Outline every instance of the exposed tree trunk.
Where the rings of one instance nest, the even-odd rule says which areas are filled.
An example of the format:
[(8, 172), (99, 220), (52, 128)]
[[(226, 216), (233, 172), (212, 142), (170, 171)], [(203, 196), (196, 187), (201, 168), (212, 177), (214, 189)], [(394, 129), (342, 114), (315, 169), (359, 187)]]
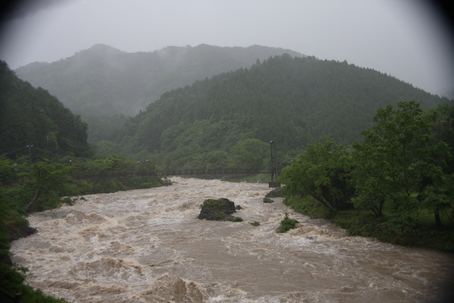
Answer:
[(369, 209), (373, 212), (376, 218), (378, 218), (382, 216), (382, 214), (381, 207), (370, 207)]
[(435, 221), (436, 225), (437, 228), (441, 228), (442, 226), (440, 215), (440, 214), (439, 210), (434, 210)]
[(35, 191), (35, 193), (33, 199), (28, 203), (26, 207), (26, 211), (28, 211), (29, 207), (38, 199), (40, 193), (40, 189), (38, 187)]

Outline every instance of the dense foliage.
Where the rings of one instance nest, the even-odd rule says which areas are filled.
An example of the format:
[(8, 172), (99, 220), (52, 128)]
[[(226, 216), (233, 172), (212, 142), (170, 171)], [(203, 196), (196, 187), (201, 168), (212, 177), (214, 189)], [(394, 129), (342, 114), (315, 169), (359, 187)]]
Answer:
[[(22, 302), (66, 302), (49, 296), (44, 296), (40, 290), (34, 290), (33, 288), (23, 284), (27, 273), (26, 268), (17, 268), (11, 264), (9, 253), (10, 241), (23, 236), (27, 236), (29, 232), (28, 223), (24, 215), (30, 211), (34, 211), (52, 208), (64, 202), (58, 195), (64, 193), (63, 189), (68, 183), (68, 178), (61, 166), (54, 164), (47, 165), (41, 162), (30, 168), (27, 162), (19, 166), (10, 160), (0, 156), (0, 289), (13, 295), (19, 292), (22, 296)], [(6, 300), (2, 292), (0, 298)], [(21, 184), (21, 180), (25, 180), (25, 183)], [(58, 177), (62, 177), (61, 181)]]
[(64, 204), (70, 205), (78, 199), (78, 195), (94, 193), (111, 192), (130, 189), (162, 186), (163, 182), (155, 173), (159, 172), (159, 168), (154, 164), (148, 161), (137, 163), (123, 157), (115, 155), (104, 157), (99, 157), (91, 159), (77, 158), (69, 162), (65, 157), (59, 161), (39, 161), (30, 164), (27, 158), (25, 162), (14, 161), (0, 156), (0, 289), (12, 293), (22, 293), (24, 302), (64, 302), (43, 295), (39, 290), (35, 290), (22, 284), (26, 273), (12, 266), (9, 256), (9, 242), (20, 237), (26, 236), (33, 230), (28, 227), (27, 215), (33, 212), (56, 208)]
[[(52, 209), (65, 204), (71, 204), (77, 199), (77, 195), (158, 186), (164, 185), (158, 175), (159, 169), (154, 163), (145, 159), (134, 161), (118, 155), (100, 156), (94, 157), (87, 141), (87, 125), (81, 121), (80, 116), (75, 116), (56, 99), (40, 88), (34, 88), (28, 83), (17, 78), (4, 62), (0, 62), (0, 155), (0, 183), (0, 300), (6, 299), (4, 291), (10, 294), (22, 293), (22, 302), (63, 302), (65, 301), (43, 295), (40, 290), (36, 290), (23, 284), (27, 273), (26, 268), (18, 268), (13, 265), (9, 257), (9, 242), (34, 232), (29, 226), (26, 216), (33, 212)], [(137, 155), (138, 160), (147, 155)]]
[[(454, 233), (454, 175), (452, 165), (452, 158), (454, 154), (454, 107), (445, 105), (424, 112), (416, 101), (399, 102), (397, 109), (390, 105), (379, 109), (373, 119), (374, 125), (361, 133), (364, 137), (363, 142), (355, 142), (352, 150), (348, 150), (328, 139), (321, 140), (307, 148), (297, 161), (284, 169), (279, 180), (287, 185), (287, 203), (301, 211), (333, 218), (355, 233), (368, 236), (373, 236), (397, 243), (419, 245), (425, 237), (431, 241), (424, 244), (439, 249), (454, 251), (453, 237)], [(435, 234), (443, 238), (441, 243), (434, 243), (431, 239)], [(355, 207), (355, 213), (346, 210)], [(428, 219), (431, 213), (432, 219), (430, 224)], [(360, 226), (365, 227), (367, 231), (361, 230)], [(447, 242), (444, 238), (452, 238)]]
[[(28, 225), (27, 214), (73, 203), (77, 195), (164, 185), (157, 175), (161, 169), (156, 163), (167, 169), (206, 169), (238, 168), (257, 171), (270, 165), (269, 144), (271, 140), (277, 143), (279, 167), (286, 166), (279, 181), (286, 184), (287, 196), (285, 201), (299, 211), (329, 217), (355, 234), (375, 237), (396, 243), (418, 245), (454, 252), (454, 195), (454, 110), (448, 100), (431, 95), (387, 75), (343, 62), (323, 61), (307, 57), (294, 59), (289, 55), (276, 56), (263, 61), (259, 60), (250, 68), (222, 74), (163, 94), (161, 98), (135, 117), (128, 119), (123, 115), (110, 116), (104, 102), (111, 93), (121, 102), (133, 96), (148, 102), (153, 94), (137, 90), (135, 86), (154, 82), (143, 74), (147, 69), (136, 62), (137, 69), (130, 69), (126, 54), (99, 45), (93, 49), (57, 63), (52, 68), (67, 70), (69, 62), (74, 69), (93, 63), (93, 70), (70, 76), (66, 80), (73, 85), (66, 93), (80, 104), (87, 101), (86, 113), (103, 114), (108, 124), (93, 116), (87, 117), (96, 128), (92, 134), (99, 140), (98, 149), (105, 156), (94, 156), (87, 142), (87, 126), (46, 91), (19, 79), (1, 62), (0, 86), (0, 161), (0, 288), (12, 293), (24, 293), (24, 302), (60, 302), (24, 285), (24, 269), (13, 268), (8, 255), (9, 241), (26, 234)], [(172, 67), (155, 67), (168, 78), (160, 86), (180, 83), (178, 72), (182, 66), (197, 77), (199, 69), (181, 55), (181, 48), (170, 48), (165, 51), (175, 63)], [(295, 227), (297, 222), (286, 215), (281, 225), (282, 232)], [(107, 72), (110, 68), (128, 71), (134, 78), (115, 78), (122, 73)], [(203, 46), (210, 68), (218, 56), (210, 55), (211, 48)], [(117, 91), (117, 80), (132, 83), (128, 91)], [(53, 78), (43, 73), (41, 80), (51, 82)], [(93, 94), (99, 97), (95, 103), (87, 104)], [(145, 53), (134, 56), (146, 57)]]
[(247, 48), (237, 47), (220, 47), (205, 45), (201, 45), (194, 47), (169, 47), (153, 52), (126, 53), (105, 45), (98, 44), (86, 50), (81, 51), (70, 57), (51, 63), (42, 63), (38, 62), (27, 65), (16, 70), (17, 75), (37, 87), (43, 87), (54, 95), (73, 112), (81, 115), (83, 119), (89, 126), (89, 141), (94, 144), (102, 140), (110, 140), (116, 128), (122, 125), (125, 116), (136, 115), (149, 104), (159, 99), (162, 94), (170, 90), (189, 85), (198, 80), (213, 76), (223, 72), (231, 71), (244, 67), (250, 67), (257, 59), (263, 60), (271, 56), (285, 53), (298, 54), (289, 50), (258, 46), (252, 46)]
[(349, 151), (341, 145), (336, 145), (332, 139), (325, 138), (318, 141), (314, 145), (309, 144), (306, 150), (292, 165), (285, 168), (280, 176), (280, 180), (286, 184), (287, 192), (292, 195), (300, 195), (309, 194), (313, 197), (325, 207), (332, 211), (348, 209), (352, 208), (351, 200), (355, 191), (350, 176), (352, 168), (352, 160)]
[(92, 152), (87, 142), (87, 126), (80, 117), (75, 115), (62, 105), (60, 101), (41, 88), (34, 88), (28, 83), (20, 79), (10, 70), (5, 62), (0, 61), (0, 154), (6, 154), (10, 157), (18, 157), (26, 154), (32, 161), (36, 158), (51, 158), (57, 155), (90, 156)]
[[(249, 69), (243, 69), (219, 75), (164, 94), (161, 99), (149, 105), (146, 111), (127, 121), (115, 142), (103, 143), (107, 150), (130, 155), (145, 151), (152, 154), (155, 162), (166, 168), (204, 168), (238, 162), (234, 158), (236, 146), (245, 140), (253, 139), (268, 144), (271, 140), (276, 142), (278, 157), (281, 161), (280, 166), (286, 164), (310, 143), (323, 136), (333, 137), (341, 144), (348, 145), (360, 139), (360, 132), (372, 125), (372, 118), (378, 108), (385, 106), (390, 102), (394, 105), (403, 100), (416, 100), (424, 108), (432, 107), (450, 100), (432, 95), (394, 78), (373, 70), (356, 67), (345, 62), (325, 61), (310, 57), (293, 58), (289, 55), (281, 55), (257, 63)], [(267, 159), (261, 162), (266, 165)]]

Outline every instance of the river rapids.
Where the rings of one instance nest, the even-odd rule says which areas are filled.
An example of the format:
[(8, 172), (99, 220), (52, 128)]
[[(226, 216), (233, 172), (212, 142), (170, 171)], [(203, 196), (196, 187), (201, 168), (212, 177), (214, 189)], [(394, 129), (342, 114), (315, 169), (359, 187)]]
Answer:
[[(427, 250), (401, 247), (362, 237), (353, 237), (325, 220), (315, 219), (296, 213), (284, 205), (279, 197), (272, 203), (263, 203), (263, 198), (270, 190), (267, 184), (253, 183), (233, 183), (216, 180), (186, 179), (174, 176), (172, 186), (84, 196), (85, 200), (78, 200), (74, 205), (34, 214), (29, 217), (30, 225), (38, 230), (37, 234), (13, 242), (11, 250), (13, 262), (30, 269), (26, 282), (33, 287), (42, 289), (44, 293), (65, 299), (69, 302), (324, 302), (439, 302), (446, 285), (452, 281), (453, 258), (449, 255)], [(218, 199), (222, 197), (233, 201), (242, 208), (234, 215), (242, 218), (243, 222), (197, 220), (201, 203), (208, 198)], [(300, 222), (297, 228), (284, 234), (275, 233), (286, 212)], [(254, 221), (260, 222), (260, 226), (251, 226)]]

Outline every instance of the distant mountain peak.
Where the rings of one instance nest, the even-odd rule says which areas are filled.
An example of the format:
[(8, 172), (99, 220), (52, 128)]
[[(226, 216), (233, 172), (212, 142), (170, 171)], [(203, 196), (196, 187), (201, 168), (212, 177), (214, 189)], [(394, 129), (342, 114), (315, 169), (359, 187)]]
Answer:
[(101, 43), (97, 43), (93, 45), (88, 49), (115, 49), (115, 48), (109, 45)]
[(98, 43), (89, 48), (88, 50), (95, 51), (100, 51), (104, 52), (108, 51), (113, 52), (124, 52), (122, 51), (117, 49), (111, 46), (105, 44), (99, 43)]
[(245, 47), (225, 47), (202, 44), (195, 46), (168, 46), (159, 50), (144, 52), (126, 52), (102, 43), (98, 43), (71, 56), (49, 64), (35, 64), (22, 67), (16, 70), (17, 75), (37, 87), (41, 86), (56, 96), (70, 109), (83, 116), (101, 116), (121, 114), (130, 116), (138, 113), (160, 97), (165, 92), (194, 83), (198, 80), (212, 77), (218, 74), (252, 66), (258, 58), (262, 61), (274, 56), (287, 52), (298, 57), (298, 53), (286, 50), (256, 45)]

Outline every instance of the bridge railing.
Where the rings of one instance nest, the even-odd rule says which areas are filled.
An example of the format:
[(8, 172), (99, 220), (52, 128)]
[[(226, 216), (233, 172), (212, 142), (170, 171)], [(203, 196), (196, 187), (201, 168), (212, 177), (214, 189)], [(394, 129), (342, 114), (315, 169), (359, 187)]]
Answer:
[(191, 175), (240, 175), (263, 174), (269, 174), (271, 173), (269, 169), (249, 169), (227, 168), (223, 168), (221, 169), (171, 169), (163, 171), (162, 174), (167, 176), (176, 175), (174, 176), (180, 175), (178, 176)]
[(135, 177), (159, 177), (163, 178), (169, 176), (184, 176), (207, 175), (243, 175), (266, 174), (270, 174), (272, 170), (268, 169), (255, 169), (251, 170), (249, 169), (227, 168), (220, 169), (171, 169), (159, 171), (136, 170), (120, 171), (103, 173), (99, 174), (85, 173), (74, 174), (72, 177), (76, 180), (90, 180), (92, 181), (110, 179), (119, 179)]

